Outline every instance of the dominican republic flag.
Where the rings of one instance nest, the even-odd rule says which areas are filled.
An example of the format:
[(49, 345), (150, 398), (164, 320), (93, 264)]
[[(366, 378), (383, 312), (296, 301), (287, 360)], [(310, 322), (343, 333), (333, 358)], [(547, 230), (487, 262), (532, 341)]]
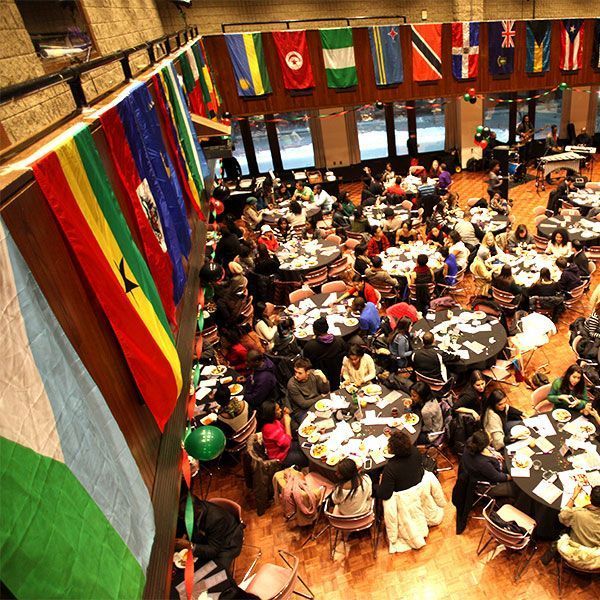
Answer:
[(430, 81), (442, 78), (441, 43), (442, 24), (422, 24), (420, 25), (411, 25), (412, 53), (413, 81)]
[(561, 51), (560, 70), (573, 71), (579, 70), (582, 66), (584, 25), (582, 19), (566, 19), (561, 21), (560, 28)]
[(275, 31), (271, 33), (275, 44), (282, 72), (285, 88), (293, 90), (301, 90), (315, 87), (315, 83), (306, 40), (306, 31), (302, 30), (296, 31)]
[(460, 80), (476, 78), (478, 76), (479, 56), (479, 37), (480, 23), (459, 22), (457, 23), (452, 23), (452, 69), (453, 75), (456, 79)]
[(505, 20), (488, 23), (489, 63), (489, 70), (492, 75), (503, 75), (513, 73), (514, 69), (515, 38), (516, 33), (514, 20)]

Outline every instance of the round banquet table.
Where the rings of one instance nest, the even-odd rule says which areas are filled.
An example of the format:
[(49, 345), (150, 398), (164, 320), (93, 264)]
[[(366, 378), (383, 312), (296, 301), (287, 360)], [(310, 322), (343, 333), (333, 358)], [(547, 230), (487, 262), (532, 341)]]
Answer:
[[(325, 316), (329, 316), (328, 322), (335, 314), (347, 316), (348, 312), (349, 306), (353, 298), (346, 299), (343, 303), (332, 306), (322, 307), (325, 300), (329, 298), (330, 293), (319, 293), (309, 298), (316, 306), (320, 313), (319, 317), (311, 318), (300, 327), (294, 329), (294, 336), (302, 343), (314, 338), (312, 331), (312, 325), (317, 318)], [(298, 315), (309, 313), (314, 309), (314, 307), (304, 310), (300, 309), (299, 305), (306, 302), (306, 299), (302, 301), (292, 304), (285, 310), (286, 314), (292, 317), (295, 323)], [(358, 318), (355, 325), (347, 325), (343, 322), (330, 323), (330, 329), (332, 324), (339, 328), (340, 334), (343, 338), (347, 338), (357, 331), (358, 327)], [(338, 299), (343, 294), (339, 293), (334, 293)], [(307, 330), (305, 335), (300, 333), (303, 329)]]
[(568, 202), (579, 209), (582, 215), (586, 215), (591, 208), (600, 208), (600, 192), (587, 189), (583, 189), (576, 192), (569, 193), (568, 198)]
[[(488, 366), (494, 362), (497, 356), (507, 344), (507, 336), (506, 331), (498, 319), (486, 315), (479, 323), (484, 324), (489, 323), (492, 331), (480, 331), (473, 333), (465, 333), (455, 329), (457, 336), (456, 342), (466, 349), (463, 345), (465, 341), (477, 341), (485, 348), (481, 353), (475, 353), (469, 349), (469, 359), (460, 358), (457, 362), (452, 363), (451, 368), (455, 371), (461, 371), (473, 369), (480, 365)], [(412, 330), (413, 346), (415, 350), (422, 347), (422, 335), (439, 325), (447, 321), (453, 316), (464, 313), (473, 314), (473, 311), (465, 311), (455, 312), (451, 310), (443, 310), (430, 315), (434, 319), (426, 318), (420, 320), (415, 323)], [(446, 352), (455, 353), (450, 347)], [(440, 338), (438, 333), (436, 340)]]
[[(558, 430), (556, 421), (550, 412), (546, 413), (557, 434), (546, 437), (555, 446), (548, 454), (541, 453), (537, 447), (533, 448), (536, 452), (531, 458), (540, 461), (541, 467), (537, 470), (530, 468), (530, 477), (515, 477), (513, 480), (521, 493), (515, 504), (519, 508), (536, 519), (537, 525), (536, 534), (543, 539), (555, 539), (562, 528), (557, 516), (561, 508), (561, 495), (551, 504), (532, 492), (542, 480), (546, 472), (559, 473), (573, 468), (568, 458), (582, 452), (578, 450), (572, 451), (565, 458), (559, 453), (564, 441), (571, 435), (566, 432)], [(507, 467), (509, 474), (512, 466), (512, 457), (505, 449), (504, 453)], [(600, 443), (597, 436), (593, 436), (589, 439), (600, 453)], [(559, 477), (553, 483), (562, 490), (563, 487)], [(580, 414), (570, 410), (574, 421)], [(539, 438), (538, 434), (531, 430), (533, 439)], [(596, 424), (596, 430), (600, 429)]]
[(410, 219), (412, 224), (413, 223), (418, 220), (418, 210), (414, 210), (410, 211), (402, 208), (401, 204), (391, 205), (384, 203), (377, 205), (363, 206), (364, 215), (368, 218), (370, 226), (375, 226), (380, 225), (384, 222), (385, 218), (384, 210), (391, 207), (395, 216), (399, 216), (403, 222)]
[(438, 249), (438, 245), (416, 241), (408, 244), (401, 244), (398, 246), (392, 246), (380, 254), (383, 268), (395, 277), (406, 277), (415, 267), (418, 255), (423, 254), (427, 255), (429, 259), (428, 266), (435, 274), (443, 268), (443, 259)]
[[(306, 240), (300, 239), (294, 239), (281, 245), (281, 249), (275, 253), (280, 261), (280, 270), (289, 273), (302, 273), (308, 271), (313, 271), (320, 268), (325, 267), (337, 260), (341, 255), (341, 251), (336, 243), (329, 241)], [(293, 266), (292, 259), (289, 253), (290, 251), (299, 256), (310, 257), (316, 259), (312, 265), (305, 264), (299, 267)], [(328, 249), (335, 249), (335, 252), (327, 253), (322, 252)]]
[[(283, 217), (287, 217), (289, 213), (289, 207), (291, 200), (280, 201), (273, 209), (264, 209), (262, 215), (264, 223), (273, 224)], [(307, 220), (320, 212), (321, 208), (313, 203), (307, 203), (299, 203), (305, 208)]]
[[(321, 472), (331, 478), (337, 467), (328, 465), (324, 460), (312, 458), (310, 451), (312, 444), (305, 438), (299, 435), (298, 436), (302, 451), (308, 459), (311, 469)], [(362, 408), (363, 412), (367, 410), (375, 410), (382, 417), (391, 417), (393, 408), (397, 408), (399, 416), (411, 411), (404, 406), (404, 400), (410, 397), (406, 393), (399, 391), (400, 397), (381, 410), (377, 408), (376, 403), (368, 403), (366, 407)], [(354, 433), (353, 438), (364, 439), (372, 435), (376, 437), (384, 433), (387, 426), (383, 425), (363, 425), (360, 433)], [(416, 433), (410, 433), (402, 428), (401, 431), (404, 431), (409, 437), (412, 444), (415, 444), (421, 431), (421, 420), (413, 426)], [(371, 469), (363, 469), (367, 472), (377, 471), (382, 468), (387, 463), (387, 459), (376, 465), (373, 460)], [(343, 396), (351, 402), (351, 395), (342, 388), (333, 393)], [(392, 390), (378, 383), (382, 389), (381, 398), (384, 398)], [(330, 418), (337, 424), (336, 413), (338, 411), (333, 411)], [(354, 414), (348, 422), (351, 426), (356, 420)], [(354, 413), (352, 402), (347, 410)], [(319, 420), (323, 420), (318, 418), (313, 422), (318, 425)], [(329, 413), (320, 413), (325, 415)]]
[(486, 233), (490, 231), (495, 234), (503, 233), (508, 229), (509, 221), (509, 216), (500, 214), (493, 210), (487, 208), (475, 207), (470, 210), (471, 216), (470, 220), (474, 224), (478, 225), (483, 232)]
[(584, 223), (588, 220), (575, 216), (557, 216), (543, 219), (538, 226), (537, 230), (539, 235), (549, 239), (553, 232), (558, 228), (563, 228), (567, 230), (571, 241), (578, 240), (585, 246), (589, 246), (600, 245), (600, 231), (596, 232), (586, 227)]
[(503, 253), (491, 258), (486, 261), (487, 266), (496, 274), (499, 273), (503, 265), (507, 264), (511, 266), (512, 271), (516, 284), (525, 288), (530, 288), (539, 278), (539, 274), (542, 268), (549, 268), (552, 280), (556, 282), (560, 279), (561, 273), (556, 264), (556, 260), (553, 256), (537, 252), (534, 250), (522, 250), (517, 248), (514, 254), (509, 254)]

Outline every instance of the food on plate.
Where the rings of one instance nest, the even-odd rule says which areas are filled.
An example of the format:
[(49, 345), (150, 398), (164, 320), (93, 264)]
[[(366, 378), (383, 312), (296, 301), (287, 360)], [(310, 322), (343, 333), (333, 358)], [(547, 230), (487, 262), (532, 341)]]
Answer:
[(532, 461), (530, 457), (522, 455), (516, 454), (515, 455), (512, 460), (512, 466), (522, 469), (529, 469), (532, 465)]
[(326, 455), (327, 453), (327, 446), (324, 444), (316, 444), (311, 447), (310, 453), (313, 458), (320, 459)]
[(235, 383), (231, 385), (230, 384), (229, 388), (231, 395), (235, 396), (236, 395), (240, 394), (243, 390), (243, 386), (239, 383)]
[(364, 387), (364, 393), (371, 396), (377, 395), (381, 394), (382, 389), (380, 385), (374, 384), (370, 384)]
[(348, 326), (349, 327), (353, 327), (357, 325), (358, 325), (358, 321), (356, 318), (352, 317), (348, 317), (344, 319), (344, 325)]
[(308, 424), (303, 426), (299, 428), (298, 432), (300, 436), (304, 437), (308, 437), (310, 436), (317, 431), (317, 429), (316, 425), (312, 424)]
[(225, 374), (228, 368), (224, 365), (214, 365), (208, 370), (208, 374), (212, 376), (220, 376)]
[(333, 455), (328, 456), (326, 462), (327, 466), (333, 466), (337, 465), (340, 461), (342, 457), (340, 455), (336, 454), (331, 454)]
[(324, 399), (321, 399), (316, 402), (314, 406), (315, 410), (322, 412), (330, 409), (330, 404), (328, 400)]
[(402, 420), (406, 423), (410, 425), (414, 425), (418, 423), (419, 421), (419, 417), (417, 414), (413, 413), (406, 413), (401, 416)]
[(519, 439), (524, 439), (530, 436), (530, 430), (526, 426), (522, 425), (516, 425), (511, 428), (510, 434), (512, 438)]
[(580, 422), (578, 423), (581, 433), (587, 436), (589, 436), (595, 433), (596, 432), (596, 428), (594, 424), (589, 422)]
[(296, 330), (296, 336), (299, 338), (305, 338), (309, 335), (307, 331), (304, 329), (300, 328)]
[(561, 408), (559, 408), (552, 411), (552, 416), (556, 421), (564, 423), (564, 422), (568, 422), (571, 418), (571, 414), (568, 410)]

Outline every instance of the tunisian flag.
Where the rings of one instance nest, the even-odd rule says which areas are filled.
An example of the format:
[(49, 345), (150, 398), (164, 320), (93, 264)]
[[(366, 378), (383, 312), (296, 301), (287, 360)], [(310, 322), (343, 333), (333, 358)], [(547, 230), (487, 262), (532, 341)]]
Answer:
[(278, 31), (272, 33), (280, 63), (284, 81), (284, 85), (286, 89), (300, 90), (314, 87), (315, 85), (310, 59), (308, 52), (305, 30), (295, 30), (293, 31)]

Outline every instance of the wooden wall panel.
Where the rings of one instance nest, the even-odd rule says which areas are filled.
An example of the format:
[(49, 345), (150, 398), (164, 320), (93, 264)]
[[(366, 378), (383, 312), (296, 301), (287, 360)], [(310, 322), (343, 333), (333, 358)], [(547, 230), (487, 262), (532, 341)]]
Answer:
[(492, 94), (498, 92), (549, 89), (564, 81), (571, 86), (587, 85), (600, 83), (600, 72), (591, 68), (594, 20), (588, 18), (585, 23), (584, 39), (583, 68), (574, 73), (563, 73), (558, 68), (560, 56), (559, 21), (553, 21), (551, 52), (551, 69), (546, 73), (533, 75), (525, 73), (526, 55), (526, 25), (524, 21), (516, 21), (515, 71), (511, 76), (493, 77), (489, 74), (488, 57), (488, 32), (487, 23), (482, 23), (480, 31), (480, 64), (478, 79), (462, 82), (453, 79), (451, 68), (451, 24), (445, 23), (442, 31), (443, 79), (434, 82), (418, 83), (412, 80), (410, 28), (406, 26), (399, 27), (404, 67), (404, 82), (396, 86), (381, 88), (376, 87), (367, 28), (353, 28), (354, 45), (359, 84), (356, 88), (340, 91), (327, 88), (319, 32), (315, 30), (307, 31), (308, 47), (317, 87), (307, 94), (293, 95), (284, 88), (273, 39), (270, 33), (263, 33), (266, 60), (273, 92), (265, 97), (253, 99), (240, 98), (237, 93), (233, 71), (223, 35), (204, 36), (204, 42), (215, 74), (216, 84), (223, 98), (223, 108), (236, 116), (263, 114), (344, 106), (354, 106), (381, 101), (386, 102), (425, 98), (460, 96), (471, 87), (475, 87), (478, 93)]

